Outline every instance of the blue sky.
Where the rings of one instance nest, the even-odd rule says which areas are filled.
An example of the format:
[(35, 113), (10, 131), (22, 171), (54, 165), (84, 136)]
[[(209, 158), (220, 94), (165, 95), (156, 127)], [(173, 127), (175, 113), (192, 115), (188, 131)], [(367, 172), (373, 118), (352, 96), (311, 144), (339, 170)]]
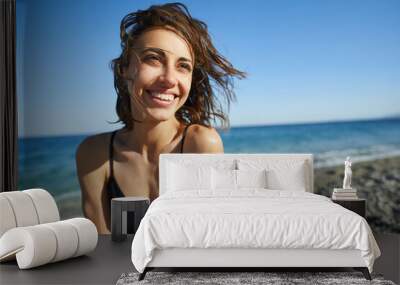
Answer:
[[(232, 126), (312, 122), (386, 117), (400, 114), (400, 1), (341, 0), (331, 1), (281, 0), (270, 1), (184, 1), (193, 16), (206, 22), (215, 45), (237, 68), (247, 72), (249, 77), (236, 83), (237, 102), (232, 105), (229, 115)], [(167, 1), (97, 0), (17, 0), (17, 82), (19, 113), (19, 136), (34, 136), (91, 133), (112, 130), (119, 126), (107, 123), (117, 119), (115, 112), (116, 95), (113, 86), (113, 77), (108, 63), (120, 53), (119, 30), (120, 19), (129, 12)]]

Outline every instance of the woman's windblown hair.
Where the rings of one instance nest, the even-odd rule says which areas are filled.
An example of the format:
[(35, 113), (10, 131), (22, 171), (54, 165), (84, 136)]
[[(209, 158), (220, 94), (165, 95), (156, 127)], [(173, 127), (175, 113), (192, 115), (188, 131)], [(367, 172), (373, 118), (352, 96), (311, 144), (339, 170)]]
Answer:
[(225, 112), (224, 107), (229, 111), (230, 103), (236, 99), (233, 89), (233, 77), (245, 78), (245, 73), (235, 69), (229, 61), (220, 54), (213, 45), (207, 30), (207, 24), (192, 17), (184, 4), (178, 3), (171, 3), (162, 5), (155, 5), (146, 10), (139, 10), (125, 16), (121, 21), (120, 30), (121, 45), (122, 51), (120, 56), (112, 60), (111, 65), (114, 75), (114, 86), (118, 95), (116, 109), (120, 122), (122, 121), (128, 129), (132, 129), (134, 116), (131, 112), (130, 97), (126, 83), (122, 75), (123, 69), (128, 67), (130, 58), (135, 52), (133, 47), (136, 39), (144, 32), (151, 28), (160, 27), (174, 31), (184, 38), (190, 47), (195, 58), (191, 87), (188, 99), (185, 103), (176, 113), (177, 119), (186, 124), (198, 124), (210, 126), (212, 122), (220, 121), (223, 128), (229, 127), (229, 120)]

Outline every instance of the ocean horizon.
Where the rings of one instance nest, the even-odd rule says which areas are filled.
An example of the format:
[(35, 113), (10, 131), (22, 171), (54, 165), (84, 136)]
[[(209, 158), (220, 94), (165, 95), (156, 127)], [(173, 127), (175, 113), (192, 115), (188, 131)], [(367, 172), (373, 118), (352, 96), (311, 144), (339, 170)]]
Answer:
[[(353, 162), (367, 161), (400, 155), (400, 118), (388, 119), (366, 120), (314, 123), (232, 127), (227, 131), (219, 131), (224, 144), (224, 153), (309, 153), (314, 155), (314, 167), (318, 168), (343, 164), (346, 157), (350, 156)], [(77, 135), (50, 136), (19, 138), (19, 174), (18, 189), (43, 188), (51, 192), (57, 201), (80, 196), (80, 187), (76, 176), (75, 153), (77, 147), (83, 139), (91, 134), (81, 134)]]

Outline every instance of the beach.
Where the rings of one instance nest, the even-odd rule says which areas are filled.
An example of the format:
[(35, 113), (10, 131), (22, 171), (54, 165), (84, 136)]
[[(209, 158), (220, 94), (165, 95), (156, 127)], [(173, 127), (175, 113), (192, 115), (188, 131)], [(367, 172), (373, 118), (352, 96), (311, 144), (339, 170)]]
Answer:
[[(400, 233), (400, 156), (395, 157), (361, 162), (352, 164), (353, 177), (352, 182), (352, 187), (357, 189), (358, 197), (367, 199), (366, 219), (374, 232)], [(314, 193), (330, 197), (333, 189), (342, 187), (344, 168), (343, 164), (338, 166), (316, 168), (314, 171)], [(63, 219), (82, 216), (80, 196), (76, 195), (57, 202)]]

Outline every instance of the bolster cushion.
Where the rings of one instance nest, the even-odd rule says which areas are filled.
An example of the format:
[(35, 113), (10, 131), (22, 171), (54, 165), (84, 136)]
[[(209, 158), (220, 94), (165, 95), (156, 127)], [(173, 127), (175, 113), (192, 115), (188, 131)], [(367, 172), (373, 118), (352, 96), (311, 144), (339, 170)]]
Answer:
[(0, 193), (0, 212), (1, 216), (0, 223), (0, 237), (9, 230), (16, 227), (23, 227), (58, 221), (60, 220), (59, 212), (56, 204), (52, 196), (46, 191), (42, 189), (28, 189), (30, 190), (4, 192)]
[(26, 269), (78, 256), (83, 255), (95, 249), (98, 239), (98, 234), (95, 225), (89, 220), (85, 218), (74, 218), (68, 220), (31, 226), (14, 228), (7, 231), (0, 239), (0, 261), (9, 260), (16, 256), (17, 262), (20, 269)]

